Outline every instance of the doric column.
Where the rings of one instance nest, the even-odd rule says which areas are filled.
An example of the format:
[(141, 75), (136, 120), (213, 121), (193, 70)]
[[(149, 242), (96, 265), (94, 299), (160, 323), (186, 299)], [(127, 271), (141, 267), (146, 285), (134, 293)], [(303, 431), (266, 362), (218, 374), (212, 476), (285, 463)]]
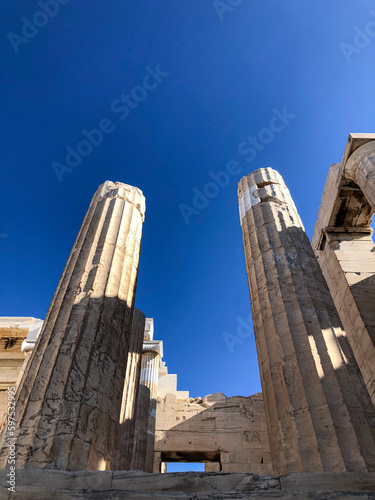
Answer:
[(274, 170), (268, 168), (255, 171), (241, 180), (238, 191), (245, 257), (249, 283), (255, 333), (274, 471), (277, 475), (293, 471), (363, 471), (375, 469), (374, 431), (371, 421), (375, 413), (323, 277), (322, 273), (293, 202), (281, 176)]
[(141, 470), (145, 472), (153, 472), (154, 452), (155, 443), (156, 411), (160, 362), (163, 355), (163, 345), (162, 341), (153, 340), (154, 326), (152, 318), (146, 318), (142, 357), (141, 362), (140, 385), (136, 411), (134, 440), (132, 457), (130, 465), (131, 470)]
[(157, 397), (158, 389), (158, 375), (161, 356), (160, 353), (160, 347), (161, 341), (145, 341), (143, 345), (143, 350), (141, 368), (141, 372), (140, 383), (149, 387), (150, 391), (151, 399), (156, 401)]
[(150, 403), (150, 389), (144, 385), (140, 383), (135, 416), (135, 425), (133, 445), (133, 451), (130, 464), (130, 470), (146, 471), (147, 446), (148, 438), (149, 415)]
[(143, 340), (145, 332), (145, 316), (140, 310), (136, 309), (134, 311), (126, 371), (123, 393), (118, 435), (118, 457), (114, 465), (113, 469), (118, 470), (129, 470), (132, 453), (135, 424), (135, 414), (139, 388)]
[[(145, 200), (140, 190), (122, 183), (106, 182), (99, 187), (93, 198), (61, 278), (49, 309), (40, 335), (16, 397), (16, 433), (17, 467), (55, 468), (65, 470), (98, 470), (111, 468), (115, 452), (135, 296)], [(3, 448), (1, 465), (5, 466), (7, 451)]]
[(158, 389), (158, 384), (160, 361), (162, 357), (162, 341), (149, 341), (145, 341), (143, 345), (143, 349), (141, 369), (140, 383), (150, 389), (150, 401), (148, 421), (147, 443), (147, 447), (145, 467), (144, 472), (153, 472), (154, 451), (155, 441), (156, 412)]

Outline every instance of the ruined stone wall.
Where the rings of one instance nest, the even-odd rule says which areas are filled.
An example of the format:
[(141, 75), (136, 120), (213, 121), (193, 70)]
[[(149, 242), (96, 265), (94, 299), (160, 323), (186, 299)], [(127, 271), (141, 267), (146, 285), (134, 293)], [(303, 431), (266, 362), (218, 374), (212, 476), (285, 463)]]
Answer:
[(158, 398), (156, 420), (155, 459), (154, 472), (160, 472), (160, 464), (164, 462), (183, 461), (207, 461), (206, 470), (218, 470), (236, 472), (251, 472), (257, 474), (268, 474), (272, 471), (262, 394), (256, 394), (250, 397), (237, 396), (228, 398), (220, 393), (202, 398), (182, 400), (177, 400), (175, 395), (169, 394), (163, 399)]

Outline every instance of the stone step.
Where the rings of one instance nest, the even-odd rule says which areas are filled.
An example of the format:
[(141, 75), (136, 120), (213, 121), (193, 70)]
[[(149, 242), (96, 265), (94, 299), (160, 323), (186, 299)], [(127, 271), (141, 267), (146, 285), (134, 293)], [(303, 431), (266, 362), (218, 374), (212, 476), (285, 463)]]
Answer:
[(375, 500), (375, 473), (293, 473), (279, 477), (263, 476), (247, 473), (207, 472), (197, 472), (154, 474), (132, 471), (91, 471), (75, 472), (29, 468), (16, 470), (15, 493), (8, 492), (8, 470), (0, 470), (0, 500), (59, 500), (82, 499), (122, 499), (133, 500), (156, 499), (222, 500), (227, 499), (268, 499), (279, 498), (329, 500), (345, 498), (363, 500), (368, 499)]

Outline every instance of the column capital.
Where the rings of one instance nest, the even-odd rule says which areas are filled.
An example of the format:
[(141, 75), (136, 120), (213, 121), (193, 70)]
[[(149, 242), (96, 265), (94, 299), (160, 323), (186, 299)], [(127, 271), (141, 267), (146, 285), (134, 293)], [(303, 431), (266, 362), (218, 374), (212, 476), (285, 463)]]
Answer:
[[(352, 180), (357, 184), (360, 184), (360, 181), (358, 177), (360, 173), (364, 175), (365, 178), (367, 178), (370, 171), (374, 171), (375, 163), (375, 140), (367, 143), (361, 146), (348, 158), (346, 162), (343, 166), (345, 178)], [(368, 167), (368, 163), (370, 163), (372, 167), (370, 170)]]
[(109, 181), (105, 181), (98, 189), (99, 195), (99, 199), (108, 198), (122, 199), (132, 204), (140, 213), (142, 217), (142, 221), (144, 221), (145, 211), (146, 210), (145, 203), (145, 198), (142, 191), (138, 188), (121, 182), (115, 181), (116, 182)]
[(160, 355), (161, 359), (163, 356), (163, 341), (153, 340), (149, 340), (151, 341), (144, 341), (143, 344), (143, 353), (148, 352), (152, 352), (156, 354)]
[(280, 173), (272, 168), (268, 167), (258, 169), (245, 176), (239, 181), (238, 190), (238, 195), (240, 219), (241, 226), (247, 212), (256, 206), (263, 203), (272, 202), (290, 207), (294, 213), (297, 225), (303, 229), (303, 225), (289, 191)]

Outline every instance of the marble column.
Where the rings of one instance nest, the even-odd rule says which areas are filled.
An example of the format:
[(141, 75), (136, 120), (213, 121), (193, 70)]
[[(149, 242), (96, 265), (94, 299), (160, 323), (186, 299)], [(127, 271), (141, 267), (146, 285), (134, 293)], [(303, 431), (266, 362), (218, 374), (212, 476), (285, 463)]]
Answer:
[(321, 271), (294, 204), (282, 178), (276, 171), (267, 168), (257, 170), (240, 180), (238, 191), (240, 214), (255, 333), (274, 473), (283, 474), (293, 471), (375, 471), (375, 443), (374, 428), (371, 421), (375, 416), (373, 407)]
[(140, 383), (150, 389), (150, 402), (148, 419), (147, 442), (147, 446), (145, 466), (144, 472), (153, 472), (154, 452), (155, 442), (156, 412), (158, 389), (158, 384), (160, 361), (162, 357), (162, 341), (145, 341), (143, 346)]
[[(16, 396), (16, 433), (17, 467), (34, 467), (67, 470), (107, 470), (112, 468), (116, 447), (118, 425), (128, 354), (137, 278), (145, 200), (140, 189), (121, 183), (107, 181), (99, 187), (93, 198), (72, 250), (49, 309), (39, 338)], [(0, 462), (4, 468), (7, 452), (3, 446)]]
[(146, 471), (147, 446), (148, 442), (149, 415), (150, 403), (150, 389), (141, 383), (139, 389), (135, 417), (135, 426), (133, 442), (133, 451), (130, 464), (130, 470)]
[(132, 453), (135, 424), (135, 414), (140, 382), (142, 348), (145, 331), (145, 315), (139, 310), (135, 308), (133, 318), (125, 380), (124, 385), (118, 435), (118, 457), (113, 468), (116, 470), (129, 470)]

